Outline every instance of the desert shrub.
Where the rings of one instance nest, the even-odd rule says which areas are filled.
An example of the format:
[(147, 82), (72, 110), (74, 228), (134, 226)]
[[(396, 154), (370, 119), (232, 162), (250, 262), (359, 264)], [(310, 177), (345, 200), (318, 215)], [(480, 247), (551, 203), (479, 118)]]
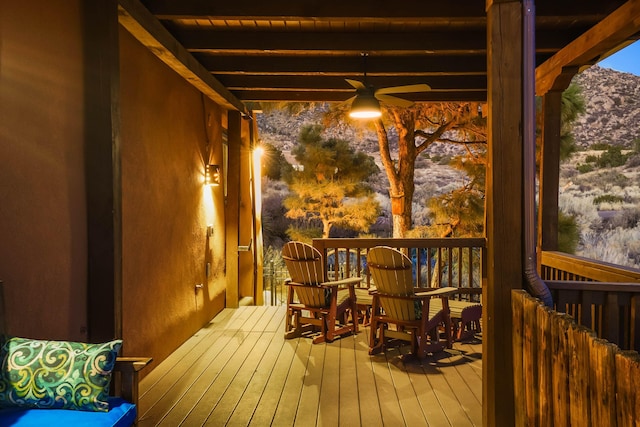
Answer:
[(563, 193), (559, 195), (559, 209), (564, 213), (574, 217), (581, 226), (586, 227), (594, 223), (598, 223), (601, 221), (597, 210), (593, 203), (593, 198), (588, 196), (568, 194)]
[(588, 230), (582, 234), (581, 245), (575, 254), (592, 259), (635, 268), (640, 267), (640, 243), (640, 226), (633, 229), (627, 229), (617, 228), (610, 230), (603, 231), (597, 230)]
[(594, 170), (593, 165), (589, 164), (581, 164), (576, 167), (576, 169), (581, 173), (586, 173), (590, 172)]
[(605, 170), (598, 174), (597, 181), (601, 188), (609, 186), (617, 186), (623, 188), (628, 185), (629, 179), (623, 174), (613, 171), (609, 170)]
[(580, 240), (580, 228), (575, 218), (562, 212), (559, 212), (558, 223), (558, 250), (567, 253), (574, 254)]
[(574, 177), (578, 174), (578, 173), (579, 172), (572, 168), (573, 169), (561, 169), (560, 174), (561, 179), (564, 179), (569, 180)]
[(622, 153), (620, 147), (609, 147), (598, 159), (596, 163), (597, 166), (602, 168), (607, 167), (614, 167), (621, 166), (625, 164), (628, 156)]
[(602, 151), (606, 150), (610, 148), (610, 145), (606, 143), (600, 142), (592, 144), (589, 148), (592, 150), (597, 150)]
[(263, 192), (262, 205), (262, 215), (264, 247), (272, 246), (280, 249), (288, 239), (286, 232), (292, 221), (285, 216), (286, 210), (283, 205), (283, 200), (288, 194), (288, 187), (283, 183), (279, 181), (271, 181), (266, 178)]
[(608, 194), (604, 194), (606, 195), (601, 195), (594, 198), (593, 200), (593, 204), (595, 205), (599, 205), (603, 203), (611, 203), (611, 204), (624, 202), (624, 198), (616, 195)]
[(284, 261), (282, 257), (281, 249), (271, 246), (267, 246), (263, 251), (263, 264), (266, 268), (267, 265), (269, 269), (276, 270), (281, 270), (286, 268)]
[(423, 156), (420, 156), (416, 158), (415, 165), (416, 169), (421, 168), (427, 168), (430, 163), (429, 159), (428, 158)]
[(625, 167), (631, 168), (640, 167), (640, 153), (636, 153), (629, 156), (625, 165)]
[(442, 156), (442, 157), (437, 163), (440, 165), (447, 165), (451, 163), (452, 157), (448, 155), (444, 155), (446, 156)]
[(640, 224), (640, 208), (634, 208), (630, 209), (625, 209), (616, 214), (609, 222), (612, 229), (613, 228), (632, 229), (638, 227)]
[(598, 157), (594, 155), (587, 155), (585, 159), (585, 162), (588, 163), (595, 163), (598, 159)]

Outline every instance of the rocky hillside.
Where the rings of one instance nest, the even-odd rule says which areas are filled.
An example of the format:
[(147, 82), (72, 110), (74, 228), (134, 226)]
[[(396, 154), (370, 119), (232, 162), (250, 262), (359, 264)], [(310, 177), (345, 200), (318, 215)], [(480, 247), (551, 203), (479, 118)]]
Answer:
[(603, 143), (625, 147), (630, 147), (633, 141), (640, 138), (640, 77), (632, 74), (619, 72), (597, 66), (593, 66), (576, 76), (574, 80), (582, 89), (586, 104), (586, 114), (580, 117), (574, 127), (574, 135), (577, 143), (581, 148), (586, 148), (595, 143)]

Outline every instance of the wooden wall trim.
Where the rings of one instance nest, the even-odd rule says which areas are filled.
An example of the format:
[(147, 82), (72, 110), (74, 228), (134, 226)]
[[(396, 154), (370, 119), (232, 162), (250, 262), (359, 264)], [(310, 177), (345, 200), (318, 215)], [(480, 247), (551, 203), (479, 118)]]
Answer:
[(248, 115), (245, 105), (230, 92), (185, 49), (138, 0), (118, 0), (119, 22), (137, 39), (161, 60), (199, 90), (218, 104), (227, 108), (236, 110)]
[(226, 278), (227, 282), (225, 307), (235, 308), (239, 306), (239, 276), (238, 272), (239, 262), (238, 249), (239, 241), (240, 213), (240, 203), (241, 195), (240, 189), (242, 130), (242, 118), (240, 113), (236, 111), (228, 111), (228, 170), (226, 174), (228, 190), (226, 201), (225, 224), (226, 246)]
[(117, 0), (84, 1), (83, 31), (84, 35), (84, 95), (85, 173), (87, 208), (87, 249), (88, 253), (87, 298), (88, 339), (92, 341), (103, 341), (122, 336), (122, 275), (121, 214), (119, 108), (119, 62)]

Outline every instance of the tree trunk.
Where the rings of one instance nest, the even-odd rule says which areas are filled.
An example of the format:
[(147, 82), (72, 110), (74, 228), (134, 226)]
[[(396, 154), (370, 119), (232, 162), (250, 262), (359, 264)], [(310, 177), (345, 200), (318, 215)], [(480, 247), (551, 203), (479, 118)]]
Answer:
[(321, 222), (323, 223), (323, 227), (322, 238), (324, 239), (329, 238), (330, 230), (332, 228), (332, 224), (330, 221), (324, 220)]
[(413, 113), (409, 111), (396, 111), (392, 113), (398, 135), (398, 153), (397, 168), (391, 157), (387, 132), (381, 119), (375, 122), (382, 162), (390, 183), (389, 194), (391, 199), (393, 232), (393, 238), (403, 238), (412, 225), (412, 202), (415, 189), (414, 178), (415, 161), (417, 154), (414, 129), (415, 123), (415, 118)]

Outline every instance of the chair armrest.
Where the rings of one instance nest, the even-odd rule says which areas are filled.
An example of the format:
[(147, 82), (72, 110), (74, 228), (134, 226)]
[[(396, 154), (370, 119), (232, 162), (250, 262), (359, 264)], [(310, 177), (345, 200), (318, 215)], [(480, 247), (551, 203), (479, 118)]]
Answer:
[(350, 277), (343, 279), (334, 281), (324, 282), (319, 285), (323, 286), (336, 287), (346, 285), (353, 285), (361, 282), (364, 279), (361, 277)]
[(116, 385), (114, 389), (116, 395), (134, 404), (138, 405), (138, 372), (148, 365), (152, 360), (152, 358), (144, 357), (117, 357), (114, 369), (114, 373), (116, 373)]
[(415, 294), (418, 297), (423, 297), (444, 296), (448, 296), (457, 293), (458, 289), (454, 287), (444, 287), (440, 288), (417, 288)]

